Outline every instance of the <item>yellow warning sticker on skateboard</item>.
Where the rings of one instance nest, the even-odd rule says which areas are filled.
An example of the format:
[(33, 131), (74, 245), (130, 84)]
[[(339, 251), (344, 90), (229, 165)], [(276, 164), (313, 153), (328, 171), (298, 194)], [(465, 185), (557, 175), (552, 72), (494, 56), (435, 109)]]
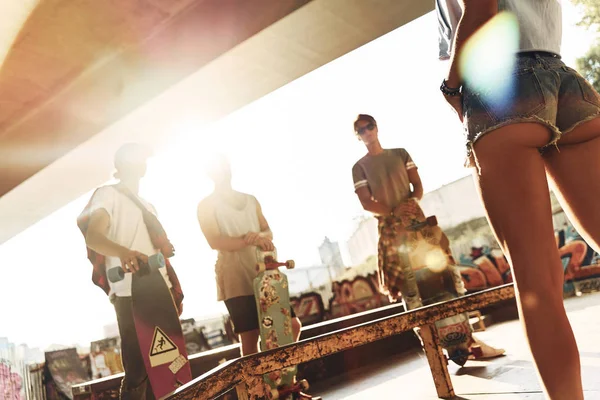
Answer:
[(152, 367), (172, 362), (180, 355), (178, 348), (172, 340), (157, 326), (156, 326), (154, 331), (152, 343), (149, 354), (150, 363)]

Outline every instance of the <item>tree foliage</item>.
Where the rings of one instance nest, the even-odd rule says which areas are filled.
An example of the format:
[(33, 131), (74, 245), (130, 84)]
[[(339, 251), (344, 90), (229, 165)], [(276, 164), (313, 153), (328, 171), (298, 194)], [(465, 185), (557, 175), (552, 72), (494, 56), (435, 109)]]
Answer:
[(585, 56), (581, 57), (576, 60), (577, 65), (577, 69), (594, 87), (596, 91), (600, 92), (600, 40), (597, 41), (595, 46), (590, 49)]
[[(584, 56), (577, 59), (577, 70), (590, 82), (591, 82), (595, 89), (600, 92), (600, 37), (588, 52)], [(573, 3), (579, 7), (583, 12), (583, 19), (577, 24), (595, 31), (600, 34), (600, 0), (573, 0)]]
[(572, 0), (574, 4), (580, 8), (583, 12), (583, 19), (578, 24), (579, 26), (583, 26), (587, 28), (593, 29), (600, 32), (600, 2), (597, 0)]

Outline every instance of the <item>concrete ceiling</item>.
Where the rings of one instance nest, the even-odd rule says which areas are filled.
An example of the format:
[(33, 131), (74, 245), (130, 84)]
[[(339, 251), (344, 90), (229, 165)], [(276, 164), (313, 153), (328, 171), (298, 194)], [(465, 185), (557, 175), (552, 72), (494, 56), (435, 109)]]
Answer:
[(3, 179), (0, 183), (0, 197), (69, 151), (182, 79), (308, 2), (309, 0), (80, 0), (47, 0), (41, 2), (32, 12), (20, 31), (0, 71), (0, 171)]
[[(143, 120), (147, 125), (167, 104), (181, 103), (182, 109), (193, 107), (205, 123), (213, 122), (315, 69), (433, 10), (433, 2), (416, 0), (229, 0), (47, 0), (39, 3), (21, 28), (0, 70), (0, 244), (49, 214), (107, 180), (112, 170), (110, 154), (123, 142), (142, 139), (135, 127)], [(144, 142), (154, 144), (169, 142), (169, 131), (157, 126), (142, 133)], [(180, 113), (169, 111), (169, 115), (161, 115), (162, 120), (182, 118)]]

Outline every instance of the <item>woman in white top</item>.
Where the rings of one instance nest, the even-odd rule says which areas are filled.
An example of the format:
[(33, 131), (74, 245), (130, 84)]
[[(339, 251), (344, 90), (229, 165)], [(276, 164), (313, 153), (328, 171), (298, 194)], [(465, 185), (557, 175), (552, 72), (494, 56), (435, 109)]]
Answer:
[[(235, 332), (240, 336), (242, 356), (258, 352), (259, 325), (252, 280), (257, 276), (256, 267), (257, 262), (256, 249), (258, 247), (265, 251), (273, 251), (272, 234), (258, 202), (254, 196), (233, 190), (231, 183), (231, 172), (229, 164), (226, 159), (220, 158), (208, 173), (215, 185), (213, 193), (201, 201), (198, 207), (198, 218), (201, 229), (209, 245), (219, 253), (215, 268), (218, 301), (224, 301), (233, 322)], [(292, 328), (295, 341), (299, 338), (301, 324), (291, 307)]]
[[(575, 71), (560, 60), (561, 28), (562, 17), (560, 1), (553, 0), (436, 0), (440, 32), (440, 58), (450, 59), (449, 71), (440, 88), (447, 102), (454, 108), (465, 127), (467, 166), (474, 167), (474, 176), (489, 219), (499, 243), (511, 264), (516, 285), (519, 310), (527, 338), (544, 386), (551, 399), (583, 400), (579, 353), (563, 304), (563, 268), (555, 241), (548, 184), (550, 180), (568, 216), (588, 243), (600, 252), (600, 95)], [(504, 58), (514, 63), (512, 69), (495, 77), (501, 83), (509, 82), (511, 90), (499, 96), (499, 87), (484, 87), (473, 85), (465, 72), (471, 67), (487, 69), (497, 67), (481, 56), (466, 65), (466, 69), (459, 68), (459, 59), (469, 38), (491, 20), (500, 21), (507, 15), (517, 22), (520, 34), (517, 52)], [(492, 54), (508, 38), (493, 34), (486, 37), (482, 35), (478, 45)], [(496, 19), (501, 11), (510, 12)]]

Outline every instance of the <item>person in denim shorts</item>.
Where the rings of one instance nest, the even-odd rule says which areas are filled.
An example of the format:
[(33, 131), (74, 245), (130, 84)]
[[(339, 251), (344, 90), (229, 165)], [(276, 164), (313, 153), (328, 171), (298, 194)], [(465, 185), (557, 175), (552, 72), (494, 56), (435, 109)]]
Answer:
[[(561, 204), (578, 231), (596, 251), (600, 249), (600, 96), (584, 78), (561, 61), (560, 53), (562, 16), (560, 2), (556, 0), (436, 0), (440, 37), (440, 58), (450, 60), (448, 73), (440, 88), (444, 97), (464, 124), (466, 143), (466, 165), (472, 167), (480, 196), (497, 239), (512, 267), (520, 315), (529, 344), (545, 390), (551, 399), (583, 400), (580, 363), (577, 345), (563, 305), (563, 268), (555, 241), (548, 181), (552, 184)], [(470, 37), (477, 33), (482, 44), (492, 51), (504, 37), (480, 35), (479, 27), (492, 24), (508, 16), (517, 21), (519, 32), (519, 47), (516, 54), (513, 69), (498, 77), (500, 81), (513, 81), (513, 91), (498, 101), (492, 101), (494, 93), (470, 85), (469, 77), (459, 72), (459, 59)], [(484, 66), (489, 61), (480, 56), (475, 62)]]

